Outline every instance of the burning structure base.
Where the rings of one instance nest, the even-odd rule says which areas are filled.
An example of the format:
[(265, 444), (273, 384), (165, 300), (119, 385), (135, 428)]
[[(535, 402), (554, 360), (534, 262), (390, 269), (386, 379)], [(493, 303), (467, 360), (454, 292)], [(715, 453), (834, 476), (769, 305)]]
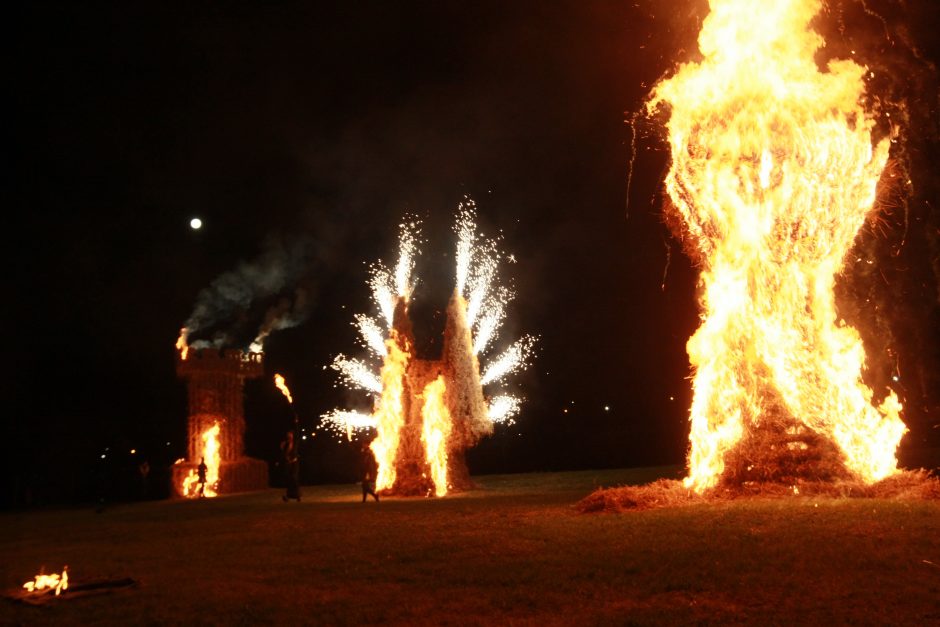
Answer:
[(871, 498), (901, 500), (940, 500), (940, 479), (923, 470), (906, 470), (873, 484), (849, 479), (833, 480), (803, 480), (791, 485), (769, 482), (746, 482), (735, 485), (729, 484), (721, 485), (703, 494), (699, 494), (684, 486), (681, 480), (662, 479), (646, 485), (616, 487), (597, 490), (578, 503), (576, 508), (583, 513), (617, 512), (675, 507), (746, 498), (787, 498), (798, 497)]
[[(224, 494), (260, 490), (269, 487), (268, 465), (265, 461), (248, 457), (242, 457), (236, 460), (220, 463), (218, 469), (218, 481), (215, 490), (216, 494)], [(198, 462), (179, 462), (172, 467), (172, 484), (174, 488), (174, 493), (177, 497), (188, 498), (197, 496), (192, 490), (187, 494), (183, 487), (186, 483), (187, 478), (196, 475), (198, 471)]]
[(263, 354), (205, 348), (181, 351), (177, 364), (177, 374), (187, 380), (189, 397), (188, 444), (187, 460), (181, 460), (174, 465), (172, 475), (173, 493), (180, 497), (192, 498), (199, 496), (198, 475), (199, 464), (203, 459), (207, 469), (204, 496), (262, 489), (268, 487), (268, 471), (266, 462), (244, 456), (244, 439), (245, 423), (243, 411), (244, 383), (245, 379), (263, 376)]

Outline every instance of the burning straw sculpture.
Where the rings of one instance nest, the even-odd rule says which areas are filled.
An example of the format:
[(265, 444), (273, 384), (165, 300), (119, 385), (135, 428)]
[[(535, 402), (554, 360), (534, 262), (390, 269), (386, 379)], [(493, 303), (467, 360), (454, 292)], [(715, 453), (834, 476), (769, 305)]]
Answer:
[[(190, 348), (185, 343), (185, 328), (178, 344), (177, 374), (187, 380), (189, 404), (187, 461), (181, 460), (174, 465), (172, 479), (174, 491), (178, 496), (193, 498), (200, 496), (213, 497), (219, 494), (266, 488), (268, 484), (267, 464), (262, 461), (244, 456), (244, 439), (245, 423), (243, 410), (244, 380), (259, 377), (263, 374), (262, 353), (212, 348)], [(207, 467), (205, 487), (201, 495), (198, 483), (198, 465), (203, 458)]]
[(457, 224), (456, 285), (448, 306), (442, 354), (440, 360), (417, 359), (408, 308), (414, 286), (411, 277), (417, 253), (417, 224), (402, 225), (399, 259), (394, 273), (380, 263), (373, 267), (370, 285), (386, 329), (377, 319), (360, 314), (355, 320), (365, 344), (382, 363), (377, 374), (368, 363), (339, 354), (333, 364), (349, 385), (373, 394), (372, 413), (336, 410), (322, 416), (327, 424), (351, 437), (354, 430), (373, 429), (376, 434), (370, 445), (378, 466), (376, 488), (387, 494), (444, 496), (449, 491), (466, 489), (471, 485), (465, 461), (465, 450), (493, 431), (493, 424), (510, 421), (520, 406), (521, 398), (504, 394), (486, 394), (506, 376), (524, 367), (534, 344), (534, 337), (524, 336), (500, 353), (488, 358), (489, 348), (505, 317), (505, 309), (512, 296), (509, 290), (495, 285), (499, 258), (494, 241), (477, 236), (473, 204), (469, 201), (461, 205)]
[(858, 332), (838, 317), (833, 287), (857, 234), (874, 209), (878, 184), (889, 155), (890, 137), (875, 138), (875, 120), (863, 106), (865, 68), (849, 60), (834, 60), (821, 72), (813, 57), (824, 41), (808, 26), (821, 7), (819, 0), (788, 0), (763, 4), (745, 0), (713, 0), (698, 40), (703, 60), (683, 65), (676, 74), (656, 85), (647, 111), (668, 110), (668, 133), (673, 161), (666, 179), (671, 226), (701, 270), (702, 324), (687, 345), (694, 373), (688, 474), (682, 486), (693, 494), (713, 493), (716, 488), (741, 490), (771, 483), (794, 491), (837, 482), (862, 488), (898, 475), (896, 449), (906, 429), (900, 418), (901, 404), (893, 391), (885, 391), (879, 401), (862, 379), (865, 352)]

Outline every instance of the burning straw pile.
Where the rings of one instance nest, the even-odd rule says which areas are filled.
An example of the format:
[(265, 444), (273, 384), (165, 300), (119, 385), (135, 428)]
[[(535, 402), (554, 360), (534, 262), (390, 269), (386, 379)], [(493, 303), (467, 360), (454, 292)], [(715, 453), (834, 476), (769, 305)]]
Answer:
[(750, 482), (737, 484), (729, 483), (700, 494), (686, 487), (681, 480), (662, 479), (646, 485), (600, 489), (580, 501), (576, 507), (581, 513), (616, 512), (675, 507), (718, 501), (753, 497), (784, 498), (797, 496), (841, 498), (870, 498), (900, 500), (940, 500), (940, 479), (923, 470), (900, 472), (873, 484), (847, 479), (833, 481), (801, 480), (791, 485), (774, 482)]

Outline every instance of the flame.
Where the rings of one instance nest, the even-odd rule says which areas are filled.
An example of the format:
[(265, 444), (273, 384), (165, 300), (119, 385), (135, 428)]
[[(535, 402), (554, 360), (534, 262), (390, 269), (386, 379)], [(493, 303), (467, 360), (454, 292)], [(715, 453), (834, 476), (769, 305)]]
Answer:
[(713, 0), (698, 40), (703, 61), (683, 65), (675, 75), (656, 86), (648, 110), (669, 104), (668, 130), (672, 161), (665, 185), (702, 265), (702, 324), (687, 345), (694, 372), (688, 486), (700, 492), (716, 484), (724, 468), (724, 457), (753, 425), (782, 414), (833, 440), (844, 454), (847, 469), (868, 483), (897, 472), (896, 448), (906, 429), (899, 416), (901, 405), (892, 391), (877, 408), (861, 376), (865, 355), (858, 331), (838, 319), (834, 297), (834, 281), (876, 197), (876, 186), (888, 157), (889, 139), (872, 143), (873, 120), (861, 105), (866, 69), (850, 60), (835, 60), (821, 73), (813, 57), (824, 41), (808, 25), (821, 8), (821, 0), (780, 0), (768, 3), (749, 0)]
[(180, 359), (184, 361), (187, 359), (189, 349), (188, 342), (188, 329), (184, 327), (180, 330), (180, 334), (175, 345), (176, 349), (179, 351)]
[(452, 422), (450, 414), (445, 403), (444, 396), (446, 387), (443, 375), (439, 375), (435, 380), (426, 386), (423, 392), (424, 402), (422, 408), (423, 425), (421, 439), (425, 443), (426, 458), (430, 468), (432, 480), (435, 486), (435, 495), (439, 497), (448, 493), (447, 472), (448, 457), (447, 452), (447, 443), (452, 427)]
[(405, 422), (404, 409), (404, 381), (409, 355), (399, 345), (397, 332), (393, 329), (390, 337), (386, 342), (387, 355), (381, 370), (381, 395), (377, 402), (374, 414), (377, 435), (370, 446), (374, 454), (378, 468), (376, 480), (376, 490), (390, 489), (394, 484), (396, 477), (395, 465), (400, 437), (400, 431)]
[(274, 376), (274, 381), (275, 385), (282, 393), (286, 397), (290, 404), (294, 403), (293, 402), (291, 394), (286, 384), (283, 376), (276, 373)]
[(64, 567), (61, 576), (58, 574), (51, 574), (49, 575), (41, 574), (34, 576), (34, 581), (30, 581), (23, 584), (23, 588), (30, 592), (38, 591), (46, 589), (55, 589), (55, 596), (59, 596), (64, 591), (68, 589), (68, 580), (67, 567)]
[[(216, 497), (219, 481), (219, 470), (221, 462), (219, 438), (220, 426), (217, 421), (213, 426), (206, 430), (202, 435), (203, 447), (202, 456), (207, 467), (204, 497)], [(198, 497), (198, 475), (195, 469), (190, 469), (189, 473), (183, 480), (181, 493), (186, 497), (193, 498)]]

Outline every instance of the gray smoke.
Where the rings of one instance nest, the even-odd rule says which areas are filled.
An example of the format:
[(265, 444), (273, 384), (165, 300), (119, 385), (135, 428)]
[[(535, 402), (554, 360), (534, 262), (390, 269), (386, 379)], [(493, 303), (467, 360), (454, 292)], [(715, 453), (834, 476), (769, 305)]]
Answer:
[[(276, 298), (277, 302), (267, 308), (256, 336), (262, 338), (274, 331), (297, 325), (306, 317), (311, 299), (312, 286), (309, 276), (312, 269), (314, 247), (309, 239), (303, 238), (289, 241), (276, 237), (271, 237), (266, 240), (262, 254), (252, 262), (243, 262), (235, 269), (220, 276), (199, 293), (192, 313), (185, 323), (194, 347), (208, 346), (222, 347), (240, 340), (251, 324), (251, 310), (262, 305), (267, 300)], [(291, 295), (284, 295), (285, 290), (291, 290)]]

